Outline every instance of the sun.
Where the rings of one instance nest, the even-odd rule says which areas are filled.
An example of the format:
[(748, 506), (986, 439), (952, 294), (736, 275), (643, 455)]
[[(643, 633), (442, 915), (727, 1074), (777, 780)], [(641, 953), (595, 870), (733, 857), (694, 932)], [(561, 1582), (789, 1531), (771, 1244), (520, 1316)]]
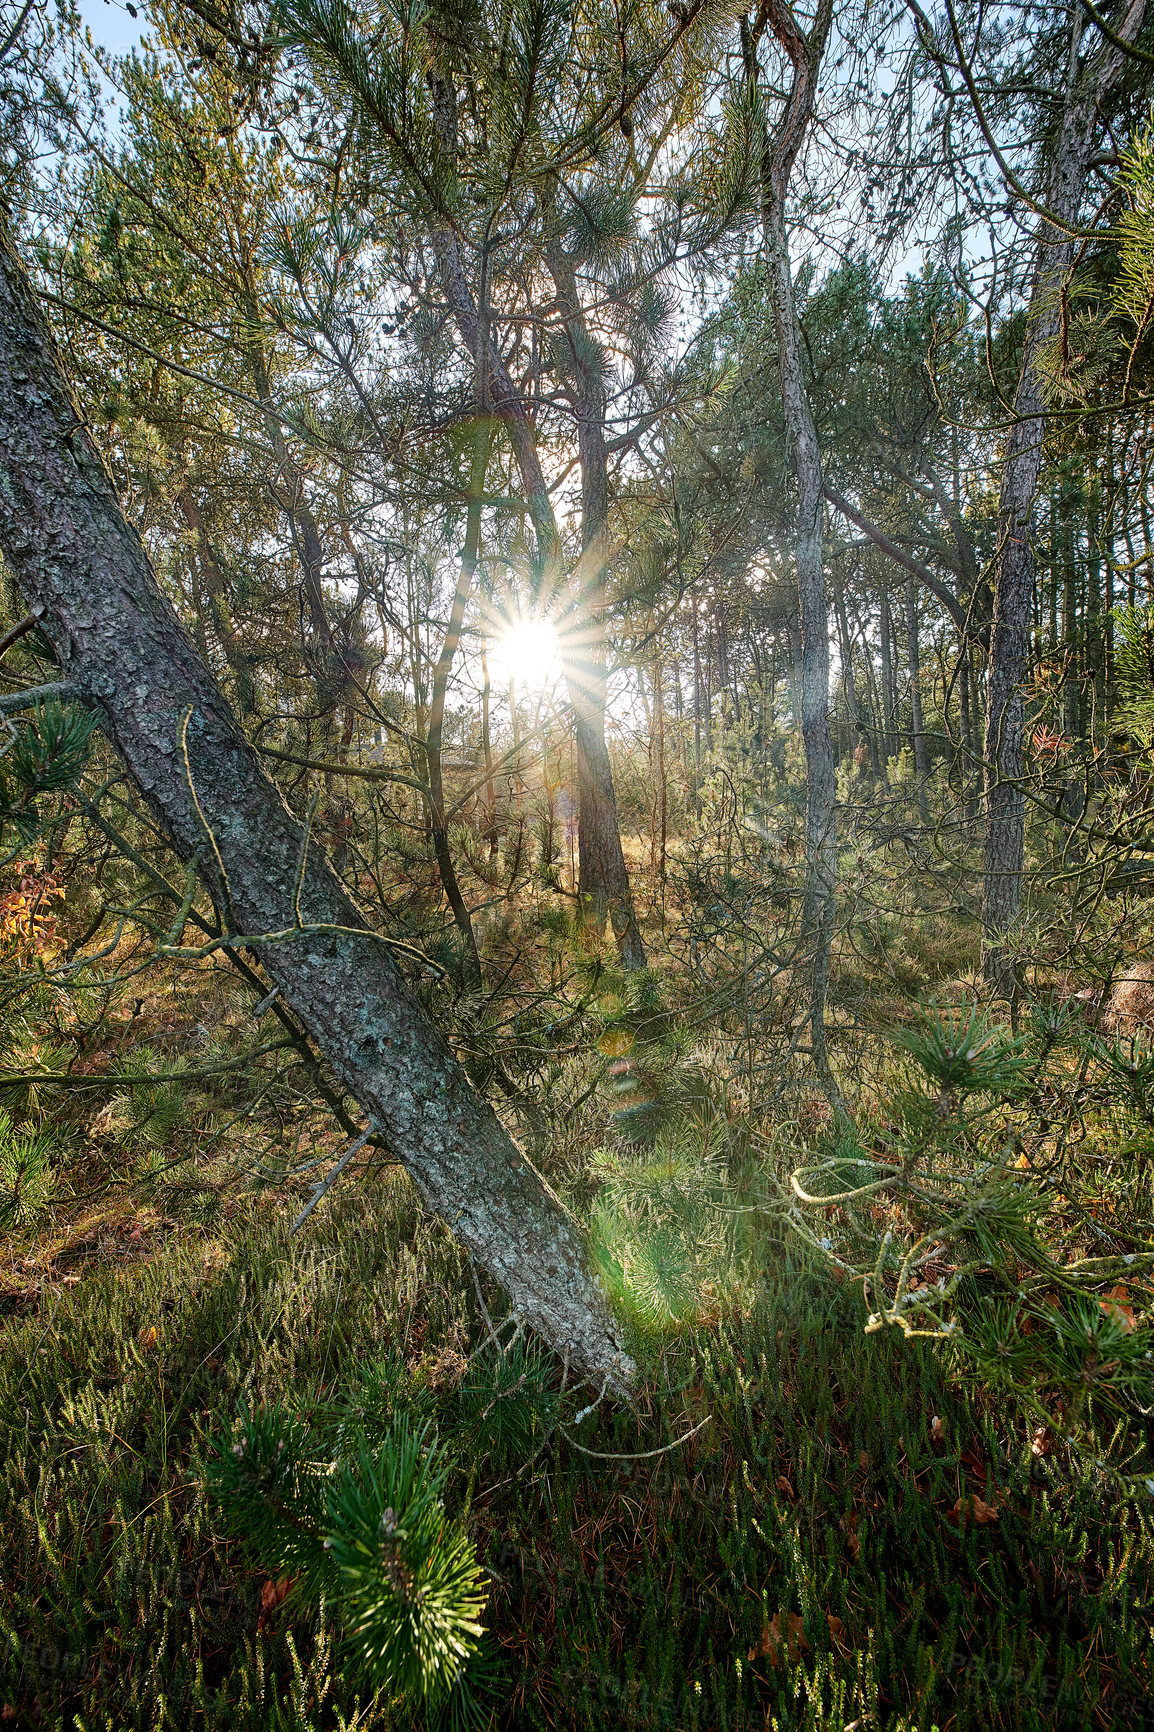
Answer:
[(559, 641), (555, 625), (549, 619), (529, 616), (514, 620), (499, 638), (496, 647), (496, 660), (507, 678), (523, 689), (543, 690), (556, 677), (559, 670)]

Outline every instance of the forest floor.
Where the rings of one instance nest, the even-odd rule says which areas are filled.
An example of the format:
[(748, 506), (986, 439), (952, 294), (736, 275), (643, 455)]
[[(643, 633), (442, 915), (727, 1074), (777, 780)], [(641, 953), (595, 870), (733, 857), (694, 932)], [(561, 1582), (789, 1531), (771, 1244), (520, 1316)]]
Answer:
[[(260, 1117), (193, 1108), (189, 1091), (148, 1082), (73, 1117), (74, 1161), (67, 1191), (7, 1234), (0, 1249), (0, 1722), (29, 1729), (338, 1728), (420, 1724), (409, 1707), (359, 1690), (334, 1608), (305, 1605), (232, 1535), (205, 1483), (207, 1463), (232, 1435), (238, 1410), (286, 1403), (308, 1426), (406, 1413), (435, 1425), (452, 1467), (446, 1507), (465, 1524), (490, 1581), (479, 1689), (500, 1728), (831, 1729), (1097, 1728), (1154, 1726), (1154, 1505), (1126, 1492), (1116, 1469), (1154, 1478), (1151, 1427), (1133, 1414), (1064, 1433), (1038, 1424), (1036, 1410), (964, 1380), (936, 1343), (865, 1333), (861, 1289), (769, 1215), (754, 1212), (742, 1234), (740, 1278), (700, 1282), (696, 1303), (637, 1330), (642, 1383), (633, 1409), (601, 1404), (581, 1419), (553, 1361), (522, 1341), (499, 1354), (479, 1299), (499, 1318), (501, 1295), (475, 1286), (464, 1254), (396, 1167), (378, 1166), (343, 1187), (291, 1238), (305, 1184), (256, 1188), (242, 1178)], [(241, 1013), (212, 969), (193, 991), (164, 976), (110, 1009), (105, 1044), (84, 1058), (96, 1070), (131, 1056), (144, 1074), (222, 1054)], [(613, 1123), (613, 1039), (603, 1040), (553, 1078), (568, 1136), (549, 1173), (580, 1215), (593, 1222)], [(841, 955), (841, 1016), (851, 1020), (857, 990), (896, 1005), (962, 971), (956, 927), (929, 924), (866, 969), (858, 952)], [(812, 1090), (793, 1105), (787, 1143), (804, 1137)], [(738, 1126), (745, 1108), (739, 1074), (719, 1110)], [(340, 1147), (330, 1125), (312, 1119), (310, 1150)], [(578, 1136), (571, 1102), (584, 1096), (589, 1124)], [(112, 1184), (109, 1149), (130, 1151)]]

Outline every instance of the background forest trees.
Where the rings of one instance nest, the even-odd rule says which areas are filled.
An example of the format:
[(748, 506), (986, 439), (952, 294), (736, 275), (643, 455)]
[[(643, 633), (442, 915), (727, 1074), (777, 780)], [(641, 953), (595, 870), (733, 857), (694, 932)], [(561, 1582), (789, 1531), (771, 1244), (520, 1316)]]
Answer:
[[(30, 183), (29, 210), (68, 353), (122, 484), (207, 653), (266, 751), (326, 766), (322, 818), (338, 857), (380, 877), (382, 815), (433, 860), (470, 967), (480, 967), (472, 912), (490, 904), (502, 836), (547, 733), (574, 758), (544, 775), (576, 806), (575, 910), (596, 935), (610, 913), (627, 968), (646, 961), (620, 836), (669, 803), (668, 773), (647, 772), (621, 825), (606, 730), (610, 670), (618, 693), (609, 721), (665, 767), (680, 763), (693, 811), (727, 732), (753, 709), (761, 740), (790, 734), (811, 687), (810, 855), (824, 836), (823, 882), (836, 881), (832, 764), (884, 791), (906, 741), (919, 820), (966, 857), (980, 800), (986, 813), (983, 920), (990, 957), (1013, 956), (1030, 779), (1053, 770), (1028, 749), (1028, 733), (1052, 728), (1072, 784), (1106, 744), (1115, 707), (1115, 605), (1144, 599), (1144, 411), (1134, 389), (1147, 322), (1143, 305), (1106, 312), (1121, 265), (1114, 221), (1128, 200), (1117, 144), (1141, 137), (1148, 63), (1124, 47), (1142, 23), (1131, 7), (1117, 44), (1075, 19), (1038, 34), (1018, 18), (838, 17), (832, 53), (774, 111), (776, 70), (755, 65), (763, 40), (791, 65), (795, 25), (765, 8), (734, 34), (726, 15), (636, 8), (616, 21), (536, 5), (506, 13), (399, 14), (370, 26), (344, 7), (212, 18), (155, 8), (157, 57), (118, 64), (122, 119), (111, 132), (86, 100), (57, 98), (58, 178), (48, 205)], [(768, 259), (793, 258), (799, 365), (817, 445), (795, 508), (793, 411), (777, 385), (783, 265), (771, 314), (757, 213), (782, 148), (799, 160), (797, 184), (768, 193)], [(557, 636), (568, 722), (536, 716), (535, 670), (491, 666), (511, 622), (541, 619)], [(795, 590), (793, 512), (829, 514), (822, 601), (808, 629)], [(1130, 318), (1123, 402), (1077, 348), (1081, 331)], [(362, 841), (345, 765), (376, 749), (373, 842)], [(1044, 661), (1049, 671), (1025, 722), (1027, 671)], [(927, 779), (941, 767), (952, 793), (931, 815)], [(867, 99), (877, 77), (894, 83), (880, 112)]]
[[(483, 1090), (495, 1090), (531, 1141), (548, 1143), (536, 1093), (550, 1044), (520, 1041), (529, 1015), (563, 1047), (579, 1024), (610, 923), (631, 1004), (656, 1007), (676, 974), (718, 1006), (735, 990), (772, 1044), (776, 1101), (803, 1099), (814, 1082), (845, 1125), (865, 1005), (853, 958), (885, 961), (900, 909), (953, 922), (955, 977), (979, 936), (987, 985), (1018, 1009), (1039, 955), (1078, 991), (1093, 922), (1103, 990), (1126, 949), (1114, 910), (1145, 878), (1148, 463), (1148, 55), (1139, 3), (1118, 17), (821, 9), (805, 19), (769, 0), (740, 17), (709, 5), (575, 11), (552, 0), (363, 13), (335, 0), (220, 13), (175, 2), (152, 9), (147, 49), (116, 62), (85, 46), (72, 19), (15, 28), (8, 48), (11, 194), (92, 433), (167, 590), (267, 772), (364, 915), (394, 949)], [(87, 887), (61, 979), (79, 983), (92, 958), (156, 942), (148, 905), (77, 864), (112, 846), (125, 870), (165, 871), (165, 842), (110, 765), (44, 831), (39, 864)], [(51, 684), (46, 637), (24, 629), (13, 592), (13, 676)], [(191, 911), (234, 930), (204, 869)], [(276, 1010), (320, 1087), (316, 1040), (287, 1011)], [(357, 1115), (332, 1076), (318, 1101), (351, 1132)], [(751, 1047), (741, 1062), (751, 1111), (760, 1091)]]

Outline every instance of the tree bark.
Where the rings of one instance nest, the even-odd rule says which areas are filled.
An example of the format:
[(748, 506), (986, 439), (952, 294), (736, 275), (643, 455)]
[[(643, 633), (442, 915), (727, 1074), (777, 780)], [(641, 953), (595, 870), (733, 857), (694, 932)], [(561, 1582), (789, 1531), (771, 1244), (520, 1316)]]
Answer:
[[(809, 1022), (815, 1068), (828, 1094), (840, 1107), (841, 1097), (828, 1062), (824, 1017), (836, 908), (837, 839), (836, 828), (836, 779), (829, 724), (829, 625), (823, 554), (824, 498), (821, 456), (804, 378), (800, 324), (797, 315), (787, 234), (786, 205), (791, 173), (813, 117), (818, 72), (832, 20), (832, 0), (820, 0), (808, 34), (803, 34), (786, 0), (764, 0), (758, 22), (766, 20), (789, 61), (793, 74), (785, 111), (772, 136), (765, 139), (762, 172), (762, 223), (777, 343), (779, 381), (797, 496), (794, 548), (801, 629), (801, 724), (806, 765), (806, 877), (802, 935), (811, 947)], [(745, 31), (747, 75), (756, 80), (756, 39)]]
[(465, 540), (446, 634), (434, 673), (425, 746), (431, 801), (432, 838), (441, 882), (465, 947), (475, 985), (481, 983), (482, 969), (471, 916), (460, 887), (450, 849), (443, 788), (443, 730), (448, 681), (460, 641), (465, 610), (479, 556), (484, 481), (490, 450), (490, 431), (483, 405), (479, 403), (470, 470)]
[(608, 562), (608, 460), (604, 424), (606, 403), (604, 386), (588, 359), (594, 345), (578, 296), (573, 264), (556, 241), (547, 256), (571, 348), (576, 384), (573, 394), (582, 482), (582, 559), (576, 575), (576, 629), (561, 636), (569, 695), (574, 708), (578, 791), (579, 909), (599, 937), (609, 917), (625, 969), (644, 969), (646, 960), (623, 853), (606, 732), (607, 663), (605, 621), (605, 573)]
[(882, 753), (884, 774), (894, 751), (894, 727), (896, 708), (896, 686), (893, 662), (894, 640), (888, 590), (883, 585), (880, 595), (879, 630), (881, 662), (882, 698)]
[[(0, 545), (12, 576), (53, 643), (64, 679), (81, 689), (182, 861), (200, 860), (200, 874), (228, 919), (234, 938), (289, 932), (285, 940), (252, 947), (340, 1082), (378, 1125), (426, 1200), (505, 1289), (518, 1313), (582, 1374), (624, 1392), (634, 1376), (571, 1219), (476, 1091), (323, 857), (308, 850), (304, 833), (259, 765), (221, 692), (160, 590), (142, 545), (123, 517), (110, 476), (89, 435), (7, 228), (0, 237)], [(294, 936), (298, 908), (305, 924)]]
[(925, 784), (928, 770), (920, 681), (920, 653), (917, 587), (913, 576), (907, 579), (906, 605), (907, 648), (911, 694), (911, 720), (912, 742), (919, 814), (923, 822), (928, 822), (928, 804)]
[[(1120, 50), (1103, 44), (1080, 66), (1082, 12), (1073, 9), (1066, 85), (1044, 182), (1044, 204), (1056, 222), (1043, 218), (1036, 246), (1026, 337), (1000, 490), (993, 622), (990, 645), (984, 753), (986, 812), (983, 907), (983, 969), (988, 982), (1005, 992), (1013, 989), (1014, 965), (1005, 943), (1021, 911), (1026, 805), (1022, 784), (1025, 711), (1023, 685), (1027, 671), (1034, 596), (1033, 510), (1045, 434), (1046, 352), (1061, 328), (1063, 282), (1074, 258), (1074, 230), (1083, 201), (1089, 164), (1100, 128), (1098, 105), (1125, 63)], [(1146, 0), (1134, 0), (1119, 31), (1130, 42), (1141, 27)]]

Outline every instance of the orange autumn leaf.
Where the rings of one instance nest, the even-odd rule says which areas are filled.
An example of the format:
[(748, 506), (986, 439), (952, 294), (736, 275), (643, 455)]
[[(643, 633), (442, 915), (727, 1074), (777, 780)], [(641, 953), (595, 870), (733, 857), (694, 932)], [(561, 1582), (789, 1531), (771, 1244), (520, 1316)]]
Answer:
[(51, 912), (51, 902), (65, 897), (65, 888), (57, 875), (45, 869), (40, 859), (14, 862), (14, 869), (19, 878), (18, 888), (0, 896), (0, 950), (14, 957), (18, 967), (23, 968), (37, 958), (50, 958), (62, 945), (56, 915)]
[(1099, 1298), (1100, 1311), (1129, 1332), (1133, 1330), (1136, 1322), (1134, 1310), (1128, 1302), (1130, 1296), (1128, 1290), (1120, 1286), (1115, 1286)]

